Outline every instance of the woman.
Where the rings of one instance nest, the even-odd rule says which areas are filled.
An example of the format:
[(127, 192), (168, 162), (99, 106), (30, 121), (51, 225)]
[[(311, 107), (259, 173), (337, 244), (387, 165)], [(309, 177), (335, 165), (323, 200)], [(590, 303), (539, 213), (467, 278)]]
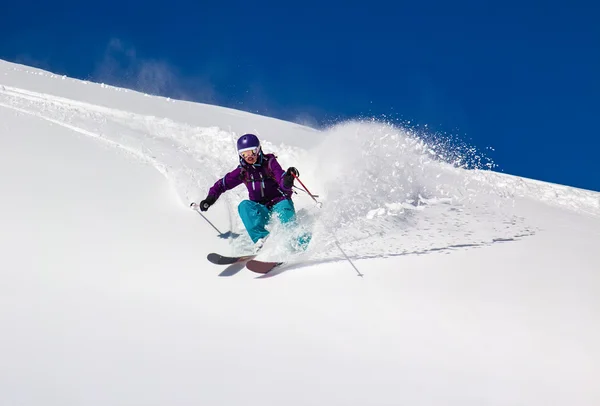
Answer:
[[(240, 163), (238, 167), (217, 181), (210, 189), (206, 198), (200, 202), (199, 207), (201, 211), (205, 211), (218, 200), (221, 194), (244, 183), (248, 189), (249, 199), (241, 202), (238, 207), (238, 212), (245, 227), (256, 248), (260, 249), (269, 232), (265, 228), (274, 215), (283, 223), (291, 223), (296, 221), (295, 209), (292, 199), (292, 188), (294, 181), (294, 177), (299, 176), (297, 168), (291, 167), (284, 172), (274, 154), (264, 154), (257, 136), (253, 134), (245, 134), (238, 139), (237, 148)], [(303, 249), (308, 243), (311, 236), (303, 235), (298, 240), (299, 244)]]

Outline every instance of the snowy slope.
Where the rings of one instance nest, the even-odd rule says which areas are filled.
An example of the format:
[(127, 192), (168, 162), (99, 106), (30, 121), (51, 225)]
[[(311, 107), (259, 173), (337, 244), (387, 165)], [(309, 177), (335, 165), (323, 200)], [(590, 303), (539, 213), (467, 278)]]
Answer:
[[(0, 405), (324, 404), (389, 405), (406, 404), (449, 405), (600, 405), (600, 328), (597, 322), (600, 316), (600, 194), (496, 173), (459, 169), (460, 164), (478, 161), (476, 152), (423, 141), (410, 132), (377, 123), (346, 123), (324, 131), (220, 107), (176, 101), (58, 76), (28, 67), (0, 62), (0, 160), (3, 197), (0, 201), (0, 327)], [(220, 238), (214, 227), (186, 206), (204, 197), (211, 184), (236, 165), (235, 137), (251, 131), (263, 137), (265, 150), (276, 153), (284, 166), (297, 166), (306, 185), (325, 202), (320, 210), (302, 193), (295, 198), (300, 217), (316, 236), (304, 259), (265, 279), (238, 267), (217, 267), (205, 261), (208, 252), (242, 252), (249, 243), (234, 210), (244, 195), (242, 187), (228, 193), (205, 215), (225, 236), (240, 234), (238, 238)], [(332, 232), (365, 277), (361, 279), (335, 246)], [(262, 255), (271, 258), (291, 258), (274, 243)]]

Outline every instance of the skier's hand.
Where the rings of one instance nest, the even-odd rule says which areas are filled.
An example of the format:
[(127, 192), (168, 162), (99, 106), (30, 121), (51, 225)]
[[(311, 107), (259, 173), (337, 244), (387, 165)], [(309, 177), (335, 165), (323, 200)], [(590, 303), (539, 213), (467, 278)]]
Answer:
[(216, 201), (216, 200), (213, 196), (209, 195), (204, 200), (200, 202), (199, 206), (201, 211), (207, 211), (211, 205), (213, 205)]
[(286, 172), (286, 176), (287, 175), (294, 177), (299, 177), (300, 175), (299, 171), (294, 167), (289, 167)]
[(299, 171), (294, 167), (289, 167), (285, 173), (283, 177), (283, 186), (288, 189), (292, 188), (294, 180), (294, 178), (299, 176)]

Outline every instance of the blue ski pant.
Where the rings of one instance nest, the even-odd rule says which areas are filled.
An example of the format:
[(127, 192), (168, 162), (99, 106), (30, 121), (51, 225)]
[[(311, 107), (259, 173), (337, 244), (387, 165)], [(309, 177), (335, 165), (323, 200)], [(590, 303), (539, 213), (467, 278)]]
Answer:
[(289, 198), (276, 204), (270, 209), (266, 206), (256, 202), (248, 200), (242, 201), (238, 207), (238, 212), (245, 227), (251, 239), (255, 243), (260, 239), (266, 237), (269, 233), (265, 228), (270, 221), (273, 215), (277, 215), (282, 224), (294, 222), (296, 218), (295, 209), (293, 203)]

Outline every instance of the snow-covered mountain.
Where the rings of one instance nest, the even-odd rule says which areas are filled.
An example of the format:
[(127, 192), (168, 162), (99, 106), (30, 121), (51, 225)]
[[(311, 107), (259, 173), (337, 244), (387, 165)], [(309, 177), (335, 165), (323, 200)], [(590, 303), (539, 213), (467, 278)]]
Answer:
[[(68, 78), (25, 66), (0, 61), (0, 225), (0, 405), (234, 405), (600, 405), (600, 193), (464, 167), (486, 165), (478, 153), (379, 122), (347, 122), (322, 131), (222, 107), (177, 101)], [(302, 224), (313, 231), (313, 239), (304, 257), (292, 257), (280, 244), (286, 233), (276, 227), (260, 258), (292, 261), (266, 278), (238, 266), (218, 267), (206, 261), (208, 252), (243, 253), (251, 245), (237, 216), (236, 204), (246, 196), (243, 186), (227, 193), (202, 217), (188, 203), (201, 200), (214, 182), (236, 166), (235, 139), (246, 131), (260, 135), (265, 151), (276, 153), (282, 165), (298, 167), (304, 184), (323, 201), (321, 209), (302, 191), (294, 197)], [(344, 253), (364, 276), (360, 279)]]

